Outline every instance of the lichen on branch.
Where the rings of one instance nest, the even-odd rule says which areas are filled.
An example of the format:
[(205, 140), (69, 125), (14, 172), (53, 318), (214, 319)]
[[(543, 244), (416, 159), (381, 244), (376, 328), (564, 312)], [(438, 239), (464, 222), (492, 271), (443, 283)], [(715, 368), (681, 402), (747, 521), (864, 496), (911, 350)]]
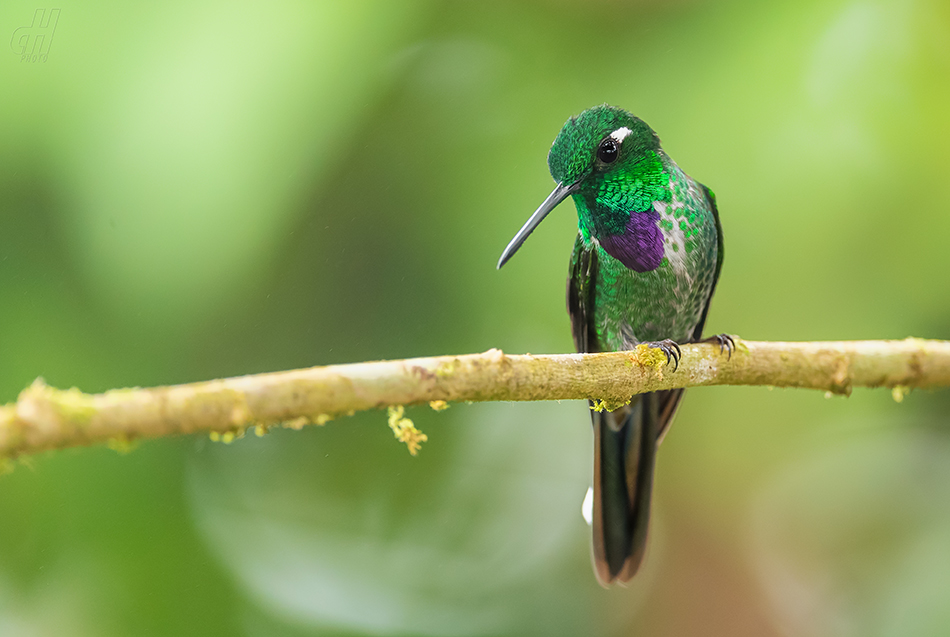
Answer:
[[(258, 433), (280, 423), (296, 429), (359, 411), (429, 403), (437, 411), (451, 402), (585, 399), (604, 409), (623, 404), (634, 394), (671, 388), (716, 385), (753, 385), (809, 388), (848, 395), (853, 387), (885, 387), (901, 398), (912, 388), (950, 387), (950, 342), (933, 340), (806, 342), (795, 343), (746, 341), (736, 338), (732, 357), (725, 356), (714, 343), (683, 345), (679, 365), (674, 369), (660, 351), (641, 345), (634, 351), (591, 354), (509, 355), (494, 349), (484, 353), (326, 366), (164, 387), (111, 390), (101, 394), (86, 394), (76, 389), (58, 390), (39, 380), (21, 392), (16, 402), (0, 407), (0, 457), (10, 458), (45, 450), (95, 444), (126, 448), (137, 440), (182, 434), (215, 432), (222, 441), (238, 437), (250, 426)], [(405, 417), (400, 413), (393, 431), (413, 451), (424, 438), (422, 432), (399, 424)]]

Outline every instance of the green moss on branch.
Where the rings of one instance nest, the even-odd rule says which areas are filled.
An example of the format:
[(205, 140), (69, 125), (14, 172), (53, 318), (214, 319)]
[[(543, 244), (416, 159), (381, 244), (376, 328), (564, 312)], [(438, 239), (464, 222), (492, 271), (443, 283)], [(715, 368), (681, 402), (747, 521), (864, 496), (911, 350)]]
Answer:
[(0, 457), (12, 457), (52, 449), (119, 441), (126, 445), (134, 440), (198, 432), (226, 434), (283, 423), (322, 423), (339, 416), (397, 405), (434, 404), (467, 401), (516, 401), (588, 399), (607, 406), (624, 403), (633, 394), (670, 388), (712, 385), (754, 385), (809, 388), (848, 395), (853, 387), (887, 387), (903, 395), (911, 388), (950, 387), (950, 342), (910, 338), (902, 341), (856, 341), (797, 343), (735, 341), (736, 348), (730, 359), (714, 344), (683, 345), (678, 370), (666, 365), (663, 353), (643, 346), (634, 351), (596, 354), (507, 355), (497, 349), (479, 354), (348, 364), (248, 376), (167, 387), (123, 389), (92, 395), (74, 389), (58, 390), (38, 381), (22, 392), (16, 402), (0, 407)]

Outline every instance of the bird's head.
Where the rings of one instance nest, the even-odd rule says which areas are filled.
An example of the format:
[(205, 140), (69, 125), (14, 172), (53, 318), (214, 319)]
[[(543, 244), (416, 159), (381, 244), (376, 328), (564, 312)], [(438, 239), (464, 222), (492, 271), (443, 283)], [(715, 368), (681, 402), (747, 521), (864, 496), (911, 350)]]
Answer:
[(587, 190), (592, 189), (599, 190), (600, 185), (612, 179), (622, 178), (650, 153), (655, 153), (660, 147), (660, 141), (656, 134), (646, 123), (622, 109), (606, 105), (590, 108), (567, 121), (556, 138), (548, 155), (548, 163), (552, 177), (560, 184)]
[(665, 173), (660, 156), (660, 142), (658, 136), (646, 123), (622, 109), (606, 105), (590, 108), (567, 121), (556, 138), (548, 155), (548, 164), (557, 186), (507, 246), (498, 263), (499, 268), (511, 257), (550, 211), (569, 196), (573, 195), (577, 206), (580, 230), (587, 237), (593, 236), (604, 244), (628, 232), (633, 213), (648, 214), (654, 201), (667, 199), (669, 178)]

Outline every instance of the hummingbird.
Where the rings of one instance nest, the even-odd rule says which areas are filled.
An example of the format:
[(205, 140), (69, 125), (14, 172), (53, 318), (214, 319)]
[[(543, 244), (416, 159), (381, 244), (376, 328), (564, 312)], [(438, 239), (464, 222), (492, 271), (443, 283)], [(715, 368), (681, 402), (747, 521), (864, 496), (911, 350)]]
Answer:
[[(500, 270), (547, 215), (570, 195), (574, 201), (578, 217), (578, 232), (570, 260), (567, 299), (574, 343), (579, 353), (630, 350), (643, 343), (661, 349), (676, 370), (681, 354), (680, 343), (700, 342), (709, 306), (723, 264), (723, 235), (714, 194), (710, 189), (686, 175), (661, 147), (658, 135), (643, 121), (623, 109), (602, 104), (567, 120), (548, 153), (549, 170), (557, 185), (505, 248), (497, 264)], [(640, 566), (645, 552), (656, 451), (683, 396), (683, 388), (635, 395), (628, 404), (611, 411), (591, 409), (594, 438), (594, 461), (592, 523), (592, 559), (596, 577), (603, 586), (630, 581)], [(708, 338), (731, 355), (735, 343), (728, 334)]]

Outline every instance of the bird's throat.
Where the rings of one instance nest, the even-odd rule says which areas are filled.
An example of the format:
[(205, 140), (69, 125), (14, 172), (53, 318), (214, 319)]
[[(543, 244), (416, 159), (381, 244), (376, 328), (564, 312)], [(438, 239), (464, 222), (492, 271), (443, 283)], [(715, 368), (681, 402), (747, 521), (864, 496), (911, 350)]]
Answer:
[(638, 272), (644, 272), (654, 270), (660, 266), (664, 255), (664, 236), (658, 224), (661, 215), (652, 208), (643, 212), (632, 212), (622, 234), (608, 235), (597, 237), (600, 244), (609, 255), (620, 261), (628, 268)]

